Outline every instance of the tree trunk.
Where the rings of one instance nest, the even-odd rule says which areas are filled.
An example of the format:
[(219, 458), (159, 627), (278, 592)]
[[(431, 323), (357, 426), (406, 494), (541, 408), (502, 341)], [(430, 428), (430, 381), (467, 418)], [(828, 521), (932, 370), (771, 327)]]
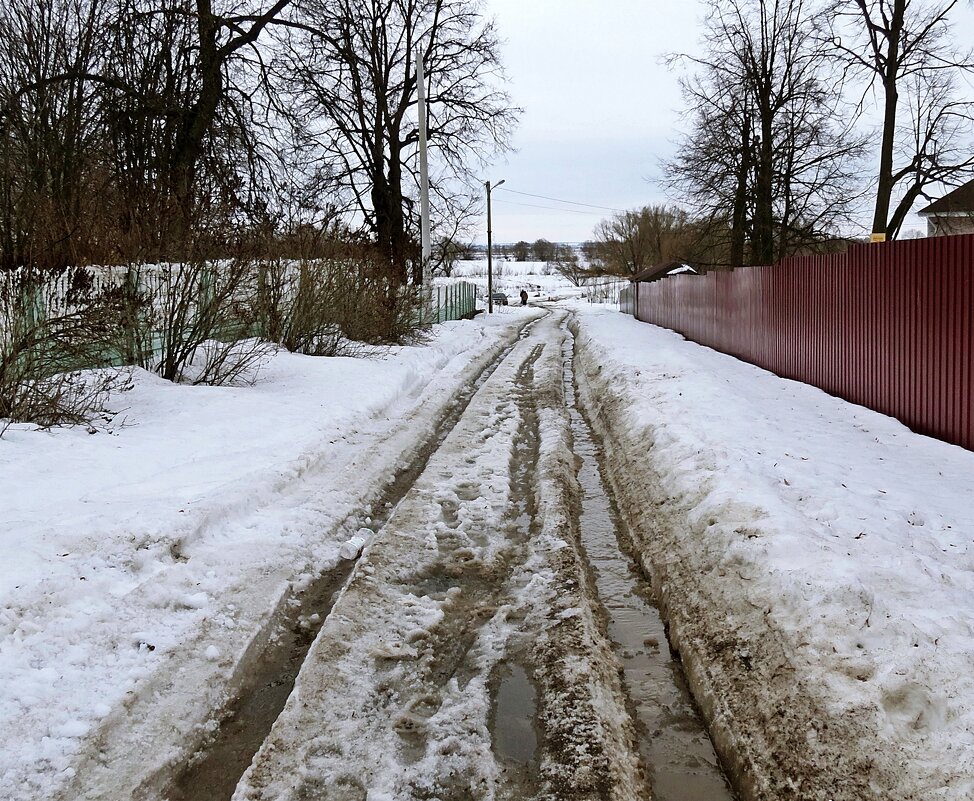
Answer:
[(376, 239), (386, 264), (387, 274), (396, 284), (404, 284), (408, 282), (410, 244), (405, 225), (405, 217), (403, 206), (401, 151), (393, 131), (387, 166), (379, 162), (372, 188), (372, 203), (375, 216)]
[(192, 227), (195, 214), (195, 194), (198, 162), (202, 154), (204, 140), (214, 120), (223, 92), (223, 75), (217, 40), (219, 25), (212, 12), (211, 0), (196, 0), (197, 12), (197, 24), (200, 51), (198, 64), (200, 85), (199, 95), (195, 103), (184, 113), (169, 161), (171, 191), (177, 207), (177, 229), (173, 232), (180, 247), (185, 243), (185, 238)]
[(730, 266), (734, 268), (743, 266), (745, 262), (745, 249), (747, 233), (747, 218), (748, 184), (751, 168), (751, 120), (749, 110), (745, 108), (742, 122), (740, 162), (736, 179), (736, 187), (731, 221)]
[(887, 35), (887, 49), (882, 81), (885, 95), (883, 129), (872, 232), (883, 235), (887, 234), (891, 197), (894, 183), (893, 178), (894, 143), (898, 101), (897, 78), (899, 70), (900, 44), (905, 12), (906, 0), (894, 0), (894, 8)]
[(755, 264), (768, 265), (773, 263), (774, 249), (774, 220), (773, 213), (774, 187), (771, 122), (770, 114), (761, 113), (762, 136), (757, 144), (758, 155), (755, 188), (755, 204), (751, 262)]

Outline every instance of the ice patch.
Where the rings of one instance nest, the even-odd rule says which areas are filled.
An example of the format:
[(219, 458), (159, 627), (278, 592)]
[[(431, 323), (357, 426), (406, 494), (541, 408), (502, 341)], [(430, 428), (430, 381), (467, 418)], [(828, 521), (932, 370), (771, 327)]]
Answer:
[(340, 545), (339, 554), (342, 559), (348, 560), (352, 560), (357, 558), (373, 533), (370, 529), (362, 528), (353, 536)]

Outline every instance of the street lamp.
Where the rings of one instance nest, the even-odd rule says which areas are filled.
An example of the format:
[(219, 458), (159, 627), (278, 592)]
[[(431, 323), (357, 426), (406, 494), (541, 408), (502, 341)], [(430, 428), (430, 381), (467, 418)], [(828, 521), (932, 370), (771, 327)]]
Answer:
[[(487, 206), (487, 245), (488, 267), (488, 313), (493, 313), (492, 269), (492, 237), (491, 214), (491, 195), (492, 187), (490, 181), (485, 182)], [(493, 188), (495, 189), (505, 183), (505, 179), (497, 183)]]

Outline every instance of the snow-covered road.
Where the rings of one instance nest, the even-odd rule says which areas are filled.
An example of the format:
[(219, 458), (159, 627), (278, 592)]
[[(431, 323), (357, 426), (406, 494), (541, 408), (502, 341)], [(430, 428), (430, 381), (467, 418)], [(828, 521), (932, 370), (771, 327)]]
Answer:
[[(692, 704), (683, 696), (651, 603), (655, 596), (721, 755), (744, 799), (963, 801), (974, 794), (974, 624), (972, 454), (913, 434), (895, 422), (609, 311), (579, 307), (505, 310), (491, 318), (444, 326), (429, 345), (395, 350), (379, 361), (317, 360), (279, 353), (255, 388), (178, 388), (139, 373), (133, 392), (116, 400), (130, 411), (97, 434), (12, 427), (0, 443), (0, 544), (8, 565), (0, 580), (0, 799), (203, 801), (219, 798), (241, 801), (530, 799), (679, 801), (726, 791)], [(248, 771), (237, 781), (267, 728), (234, 768), (215, 751), (222, 791), (191, 764), (192, 753), (233, 729), (220, 721), (262, 681), (287, 701)], [(678, 689), (643, 686), (646, 676), (666, 673)], [(283, 653), (281, 677), (259, 672), (278, 651)], [(687, 753), (666, 759), (682, 736)]]
[[(336, 390), (327, 423), (316, 432), (307, 415), (322, 399), (295, 391), (313, 362), (285, 365), (266, 387), (297, 403), (281, 430), (252, 429), (253, 443), (220, 429), (221, 419), (241, 421), (232, 404), (253, 403), (252, 389), (213, 392), (184, 417), (172, 405), (154, 422), (150, 403), (133, 402), (133, 424), (80, 441), (102, 449), (116, 437), (130, 440), (116, 467), (145, 477), (135, 484), (151, 506), (121, 515), (129, 489), (124, 482), (85, 523), (92, 532), (80, 548), (60, 515), (44, 515), (25, 493), (21, 519), (56, 532), (49, 546), (76, 558), (85, 604), (66, 603), (72, 590), (38, 536), (31, 570), (55, 574), (28, 586), (21, 607), (8, 605), (2, 664), (14, 678), (30, 680), (4, 701), (17, 707), (4, 751), (4, 799), (226, 799), (249, 760), (240, 721), (272, 694), (284, 698), (301, 666), (287, 704), (234, 795), (242, 799), (274, 798), (637, 799), (649, 793), (616, 660), (579, 543), (577, 517), (579, 496), (565, 394), (567, 313), (518, 308), (471, 329), (455, 329), (429, 347), (392, 354), (390, 390), (366, 405), (347, 384)], [(60, 488), (68, 505), (87, 502), (90, 482), (107, 482), (110, 463), (99, 453), (94, 472)], [(294, 661), (295, 640), (324, 622), (303, 664)], [(262, 447), (279, 449), (285, 470), (244, 458)], [(342, 383), (357, 369), (382, 375), (382, 364), (331, 363)], [(334, 603), (328, 597), (345, 575), (341, 556), (354, 558), (363, 543), (366, 549)], [(135, 389), (156, 402), (168, 387), (140, 374)], [(146, 488), (152, 479), (173, 494), (194, 491), (191, 503)], [(69, 459), (64, 432), (55, 432), (49, 445)], [(134, 653), (135, 665), (117, 663), (116, 652), (128, 645)], [(198, 442), (200, 428), (186, 423), (204, 415), (212, 429)], [(20, 428), (10, 440), (15, 446), (39, 433)], [(141, 449), (152, 466), (124, 463)], [(156, 535), (130, 536), (135, 527), (155, 526)], [(163, 447), (167, 424), (180, 441)], [(208, 458), (220, 477), (198, 467)]]
[(710, 801), (732, 799), (703, 727), (675, 670), (643, 576), (619, 549), (616, 514), (600, 477), (599, 448), (575, 403), (572, 342), (563, 310), (534, 323), (486, 382), (365, 553), (309, 653), (286, 706), (236, 790), (234, 801), (265, 801), (308, 798), (389, 801), (393, 799), (594, 801), (598, 799), (688, 801), (704, 793)]

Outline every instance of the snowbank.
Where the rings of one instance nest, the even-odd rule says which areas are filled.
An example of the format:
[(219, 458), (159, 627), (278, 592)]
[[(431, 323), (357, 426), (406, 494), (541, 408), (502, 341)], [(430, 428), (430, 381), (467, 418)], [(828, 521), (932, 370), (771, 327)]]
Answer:
[(894, 420), (688, 342), (675, 334), (609, 310), (578, 308), (579, 367), (583, 396), (610, 447), (613, 481), (632, 522), (695, 691), (726, 759), (730, 755), (749, 797), (811, 799), (968, 799), (974, 796), (974, 487), (974, 453), (913, 433)]

